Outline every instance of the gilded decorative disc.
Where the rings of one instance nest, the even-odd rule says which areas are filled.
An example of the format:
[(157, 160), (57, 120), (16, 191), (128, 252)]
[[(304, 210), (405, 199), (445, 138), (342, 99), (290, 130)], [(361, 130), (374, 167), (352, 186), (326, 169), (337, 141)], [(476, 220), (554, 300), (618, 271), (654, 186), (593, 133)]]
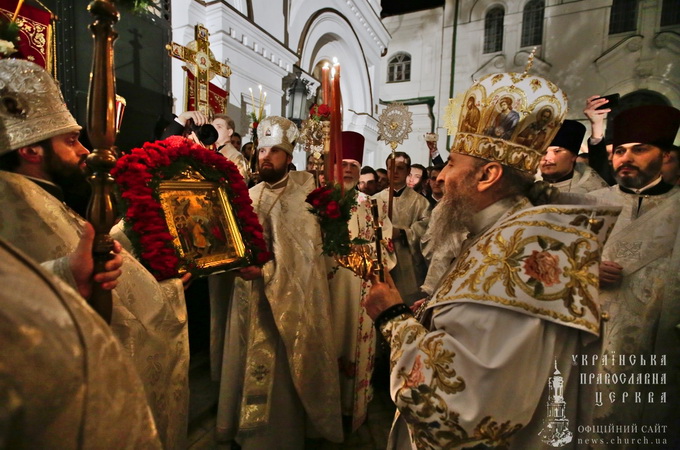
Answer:
[(379, 139), (389, 144), (393, 151), (398, 145), (402, 144), (412, 130), (412, 114), (404, 104), (400, 103), (392, 103), (380, 114), (378, 125)]

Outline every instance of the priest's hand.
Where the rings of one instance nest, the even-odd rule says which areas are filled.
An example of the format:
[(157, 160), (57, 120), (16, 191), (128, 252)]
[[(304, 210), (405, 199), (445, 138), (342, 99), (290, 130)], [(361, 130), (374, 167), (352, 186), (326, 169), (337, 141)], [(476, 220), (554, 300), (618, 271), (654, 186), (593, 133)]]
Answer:
[(183, 285), (183, 289), (186, 291), (189, 288), (193, 281), (192, 275), (189, 271), (179, 278)]
[(600, 288), (608, 288), (613, 287), (619, 284), (623, 277), (622, 271), (623, 267), (616, 263), (612, 261), (602, 261), (599, 267)]
[(239, 269), (236, 275), (248, 281), (263, 277), (262, 268), (257, 266), (250, 266)]
[(68, 256), (69, 266), (75, 280), (78, 292), (86, 299), (91, 296), (93, 287), (93, 282), (100, 283), (103, 289), (108, 290), (114, 289), (117, 285), (118, 279), (122, 273), (121, 268), (123, 261), (121, 253), (122, 247), (118, 241), (114, 241), (113, 256), (105, 265), (105, 271), (93, 275), (94, 269), (94, 261), (92, 255), (92, 250), (95, 233), (94, 229), (90, 223), (85, 223), (82, 235), (74, 252)]
[(608, 103), (608, 100), (604, 99), (598, 95), (590, 96), (586, 101), (586, 106), (583, 112), (590, 122), (591, 124), (591, 137), (594, 139), (600, 139), (604, 137), (604, 126), (607, 114), (612, 110), (608, 108), (602, 109), (596, 109)]
[(419, 307), (421, 307), (421, 305), (427, 301), (427, 298), (423, 298), (421, 299), (416, 301), (410, 308), (415, 314)]
[(439, 153), (436, 140), (430, 141), (431, 140), (426, 140), (426, 144), (429, 150), (431, 158), (435, 158)]
[(385, 310), (396, 304), (404, 303), (389, 273), (386, 271), (385, 276), (386, 282), (380, 282), (379, 278), (377, 274), (372, 274), (371, 279), (372, 285), (362, 304), (373, 321)]

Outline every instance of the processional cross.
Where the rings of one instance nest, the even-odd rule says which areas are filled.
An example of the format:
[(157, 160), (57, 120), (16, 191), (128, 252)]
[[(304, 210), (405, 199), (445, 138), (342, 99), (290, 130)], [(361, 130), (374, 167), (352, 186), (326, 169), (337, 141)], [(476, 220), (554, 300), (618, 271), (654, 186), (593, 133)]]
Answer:
[(180, 44), (173, 42), (165, 46), (171, 56), (187, 63), (188, 68), (195, 77), (193, 85), (193, 90), (195, 110), (206, 114), (210, 114), (209, 95), (209, 82), (216, 74), (226, 78), (230, 76), (232, 72), (229, 66), (216, 60), (212, 52), (209, 47), (209, 34), (208, 29), (201, 24), (195, 25), (195, 40), (190, 42), (186, 47)]

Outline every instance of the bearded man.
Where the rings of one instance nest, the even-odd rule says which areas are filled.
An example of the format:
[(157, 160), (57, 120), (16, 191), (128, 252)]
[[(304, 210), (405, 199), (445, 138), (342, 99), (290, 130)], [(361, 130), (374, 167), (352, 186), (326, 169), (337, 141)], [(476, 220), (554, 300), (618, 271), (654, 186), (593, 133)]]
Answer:
[[(603, 403), (595, 412), (599, 423), (637, 424), (638, 430), (647, 425), (666, 425), (668, 432), (661, 436), (667, 440), (668, 448), (677, 448), (680, 443), (680, 431), (677, 426), (680, 421), (677, 405), (680, 398), (680, 343), (676, 326), (680, 320), (680, 188), (663, 182), (662, 166), (670, 157), (669, 150), (680, 126), (680, 111), (669, 106), (640, 106), (620, 113), (613, 121), (613, 149), (612, 162), (617, 185), (590, 193), (623, 206), (621, 215), (603, 252), (600, 276), (603, 304), (611, 318), (605, 330), (603, 357), (627, 358), (628, 364), (602, 365), (601, 372), (623, 376), (652, 375), (667, 377), (668, 383), (644, 385), (625, 383), (603, 385)], [(638, 359), (667, 358), (662, 366), (641, 365), (630, 360), (629, 356)], [(637, 394), (646, 401), (634, 401)]]
[[(371, 382), (373, 371), (376, 346), (376, 336), (369, 317), (361, 304), (361, 300), (367, 293), (371, 282), (362, 278), (349, 269), (339, 265), (334, 258), (326, 257), (331, 298), (334, 340), (338, 357), (339, 374), (342, 405), (342, 413), (349, 431), (354, 431), (366, 420), (368, 404), (372, 398)], [(364, 137), (357, 132), (346, 131), (342, 132), (343, 153), (343, 182), (345, 190), (354, 194), (357, 204), (352, 210), (348, 226), (350, 239), (359, 238), (368, 242), (363, 248), (367, 250), (369, 258), (376, 259), (376, 248), (371, 201), (368, 195), (356, 189), (360, 174), (360, 165), (363, 158)], [(397, 264), (391, 239), (385, 237), (381, 243), (383, 263), (386, 271), (390, 270)], [(378, 210), (383, 236), (392, 236), (392, 226), (387, 214), (387, 204), (378, 200)]]
[(467, 231), (461, 229), (450, 233), (450, 225), (447, 209), (442, 203), (444, 196), (444, 183), (438, 178), (445, 166), (441, 165), (431, 169), (429, 182), (432, 190), (432, 197), (436, 201), (436, 205), (432, 210), (431, 218), (426, 231), (421, 240), (422, 253), (428, 264), (427, 275), (421, 287), (421, 291), (428, 296), (432, 295), (441, 278), (448, 269), (460, 250), (461, 245), (467, 235)]
[[(77, 247), (82, 236), (89, 227), (82, 218), (62, 203), (63, 184), (84, 178), (85, 159), (89, 152), (79, 142), (80, 127), (67, 109), (56, 83), (46, 71), (29, 61), (6, 59), (0, 61), (0, 169), (0, 235), (38, 262), (52, 261), (51, 270), (72, 286), (76, 285), (68, 264), (68, 255)], [(124, 270), (113, 293), (113, 307), (111, 328), (131, 358), (143, 383), (164, 448), (184, 448), (188, 410), (188, 342), (185, 305), (182, 282), (176, 278), (159, 283), (133, 256), (123, 250)], [(116, 238), (124, 244), (129, 241), (120, 233)]]
[(586, 193), (609, 186), (592, 168), (585, 164), (576, 161), (587, 128), (578, 121), (570, 120), (565, 120), (557, 134), (548, 147), (539, 165), (542, 178), (563, 192), (580, 193)]
[[(374, 281), (365, 308), (391, 347), (391, 395), (399, 411), (387, 448), (542, 448), (542, 443), (576, 446), (578, 426), (589, 422), (580, 409), (586, 406), (579, 384), (580, 361), (573, 361), (572, 355), (593, 354), (596, 349), (585, 345), (595, 341), (601, 324), (597, 298), (598, 252), (620, 209), (579, 205), (536, 206), (548, 191), (534, 187), (533, 176), (544, 148), (528, 148), (511, 141), (497, 141), (490, 147), (485, 137), (471, 138), (469, 133), (458, 133), (447, 164), (438, 177), (445, 184), (442, 212), (447, 219), (441, 233), (449, 234), (464, 229), (470, 232), (459, 254), (424, 307), (420, 322), (403, 302), (393, 284)], [(467, 93), (484, 92), (490, 99), (512, 86), (518, 102), (542, 107), (538, 99), (549, 95), (559, 123), (566, 112), (566, 96), (547, 80), (525, 74), (492, 74), (475, 83)], [(545, 408), (556, 403), (567, 408)], [(531, 382), (517, 383), (517, 378)]]
[(288, 173), (297, 132), (296, 125), (283, 117), (269, 116), (258, 125), (258, 153), (260, 173), (263, 182), (250, 189), (253, 206), (263, 227), (265, 239), (274, 257), (262, 267), (251, 266), (239, 270), (228, 317), (217, 420), (218, 441), (234, 441), (243, 448), (304, 448), (306, 438), (324, 438), (339, 443), (342, 439), (339, 386), (335, 345), (332, 339), (331, 309), (319, 224), (305, 202), (307, 196), (314, 188), (313, 175), (303, 171)]

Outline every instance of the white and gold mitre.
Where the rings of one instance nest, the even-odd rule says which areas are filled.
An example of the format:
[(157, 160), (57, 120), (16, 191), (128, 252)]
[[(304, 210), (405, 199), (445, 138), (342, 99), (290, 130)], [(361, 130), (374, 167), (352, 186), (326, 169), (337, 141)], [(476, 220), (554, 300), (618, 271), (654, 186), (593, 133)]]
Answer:
[[(602, 250), (621, 210), (618, 206), (592, 205), (548, 205), (533, 207), (525, 198), (457, 257), (454, 268), (443, 278), (428, 307), (434, 307), (434, 316), (440, 306), (451, 303), (470, 302), (508, 309), (599, 335), (601, 314), (598, 298), (599, 278), (598, 273)], [(573, 195), (564, 201), (573, 201)]]
[(285, 118), (278, 116), (269, 116), (262, 120), (257, 127), (258, 141), (258, 149), (265, 147), (278, 147), (290, 154), (292, 154), (294, 146), (293, 144), (299, 134), (297, 126), (291, 121)]
[(513, 73), (501, 73), (487, 75), (472, 85), (464, 96), (454, 143), (451, 151), (497, 162), (526, 172), (535, 173), (543, 153), (556, 134), (567, 113), (567, 98), (564, 92), (550, 81), (534, 75)]
[(58, 85), (48, 72), (39, 66), (26, 60), (10, 59), (2, 59), (0, 63), (0, 155), (21, 148), (61, 134), (82, 130), (67, 108)]

